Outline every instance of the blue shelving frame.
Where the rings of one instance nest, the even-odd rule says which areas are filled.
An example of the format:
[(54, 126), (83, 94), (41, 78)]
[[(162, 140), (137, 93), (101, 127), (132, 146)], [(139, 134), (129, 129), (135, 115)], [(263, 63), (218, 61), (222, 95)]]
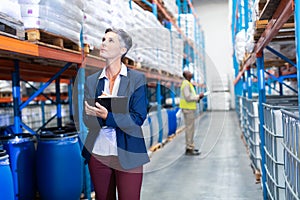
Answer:
[[(297, 93), (299, 93), (300, 81), (298, 81), (298, 88), (295, 90), (284, 83), (283, 80), (287, 78), (293, 78), (297, 77), (297, 80), (300, 80), (300, 71), (298, 65), (300, 53), (300, 41), (299, 36), (300, 30), (299, 26), (300, 22), (299, 14), (300, 14), (300, 0), (281, 0), (276, 10), (273, 19), (277, 21), (273, 25), (271, 19), (268, 23), (268, 32), (263, 33), (264, 35), (258, 41), (255, 46), (254, 52), (240, 65), (237, 60), (234, 52), (233, 57), (233, 66), (235, 70), (235, 76), (237, 77), (235, 81), (235, 90), (236, 100), (240, 96), (248, 97), (248, 99), (252, 99), (252, 85), (250, 80), (256, 76), (250, 72), (250, 68), (255, 64), (257, 69), (258, 89), (259, 121), (260, 125), (259, 128), (261, 144), (260, 149), (261, 149), (262, 183), (263, 189), (262, 187), (263, 198), (268, 200), (266, 182), (265, 157), (265, 153), (264, 148), (265, 144), (264, 137), (265, 139), (263, 126), (264, 122), (263, 113), (263, 107), (262, 103), (266, 103), (266, 85), (270, 85), (270, 81), (265, 79), (265, 74), (267, 74), (274, 80), (280, 83), (279, 94), (283, 96), (282, 87), (285, 86)], [(279, 52), (273, 49), (267, 45), (277, 33), (278, 31), (289, 18), (294, 14), (295, 26), (296, 59), (298, 63), (295, 63)], [(249, 21), (249, 14), (251, 15), (248, 9), (248, 0), (234, 0), (232, 4), (232, 40), (233, 48), (235, 45), (235, 35), (242, 29), (247, 30), (247, 25)], [(295, 74), (286, 76), (282, 76), (276, 77), (265, 70), (264, 63), (264, 56), (263, 54), (264, 48), (291, 65), (297, 68), (297, 75)], [(300, 111), (300, 98), (298, 94), (299, 109)], [(244, 84), (244, 88), (240, 86)]]

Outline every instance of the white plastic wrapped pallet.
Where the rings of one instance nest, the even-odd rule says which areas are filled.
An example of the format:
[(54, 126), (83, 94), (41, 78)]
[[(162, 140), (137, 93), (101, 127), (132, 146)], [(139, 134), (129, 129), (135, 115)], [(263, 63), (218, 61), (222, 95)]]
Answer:
[(171, 43), (172, 41), (171, 47), (173, 54), (172, 54), (174, 61), (173, 59), (174, 65), (174, 70), (175, 74), (181, 76), (182, 74), (182, 67), (183, 53), (184, 43), (182, 38), (180, 38), (179, 33), (175, 30), (173, 30), (171, 34), (172, 36)]
[(246, 52), (248, 53), (252, 53), (254, 49), (255, 43), (254, 39), (255, 29), (255, 22), (249, 22), (248, 24), (248, 28), (246, 34)]
[(246, 49), (246, 36), (245, 29), (240, 30), (236, 35), (235, 42), (235, 52), (237, 59), (240, 63), (242, 62), (245, 55)]
[(153, 26), (149, 20), (146, 15), (147, 15), (145, 11), (141, 9), (138, 5), (134, 4), (133, 5), (132, 13), (136, 20), (136, 23), (134, 28), (132, 32), (134, 47), (132, 52), (142, 64), (147, 66), (150, 67), (155, 67), (153, 61), (156, 57), (153, 57), (153, 55), (156, 55), (156, 49), (154, 54), (153, 52), (158, 42), (156, 35), (157, 31), (157, 28)]
[(194, 14), (181, 14), (179, 15), (176, 16), (177, 21), (179, 17), (180, 28), (183, 33), (184, 33), (187, 38), (193, 41), (195, 40), (195, 19), (193, 15)]
[[(111, 1), (111, 10), (112, 26), (124, 29), (129, 30), (134, 28), (134, 23), (137, 21), (133, 19), (131, 13), (132, 13), (128, 2), (116, 1)], [(121, 7), (122, 9), (119, 8)]]
[(17, 21), (22, 21), (20, 9), (20, 7), (17, 0), (1, 0), (0, 9), (1, 16), (2, 15), (6, 15), (8, 17), (12, 18)]
[[(14, 29), (18, 30), (17, 34), (17, 36), (21, 38), (24, 37), (24, 32), (23, 24), (21, 16), (20, 7), (17, 0), (2, 0), (0, 6), (0, 22)], [(23, 34), (19, 33), (21, 34), (18, 33), (21, 29), (23, 32), (22, 31)], [(1, 28), (0, 26), (0, 31), (2, 31)]]
[(142, 10), (138, 5), (133, 3), (132, 10), (137, 22), (136, 25), (135, 30), (133, 34), (134, 48), (132, 52), (133, 55), (136, 56), (136, 60), (141, 62), (142, 64), (147, 66), (151, 68), (155, 68), (159, 70), (163, 70), (171, 72), (171, 73), (175, 71), (171, 63), (171, 48), (170, 33), (157, 19), (151, 12)]
[(143, 11), (138, 5), (132, 2), (132, 15), (133, 17), (136, 21), (135, 25), (133, 29), (129, 30), (130, 35), (132, 36), (133, 42), (133, 46), (130, 52), (127, 53), (130, 55), (130, 56), (136, 58), (134, 59), (142, 63), (148, 62), (147, 61), (148, 56), (146, 56), (147, 52), (143, 49), (145, 49), (146, 41), (144, 40), (144, 36), (142, 35), (143, 31), (146, 27), (144, 27), (144, 24), (142, 19), (144, 18)]
[(41, 1), (33, 0), (19, 0), (20, 5), (21, 9), (22, 20), (24, 21), (24, 29), (30, 29), (34, 28), (43, 30), (69, 39), (75, 43), (80, 44), (80, 38), (81, 26), (83, 18), (83, 14), (82, 10), (83, 6), (83, 0), (73, 0), (72, 2), (65, 0), (39, 0)]
[(163, 3), (164, 1), (164, 5), (167, 10), (174, 16), (178, 14), (178, 7), (176, 3), (176, 1), (172, 0), (164, 0)]
[[(102, 41), (102, 39), (101, 39), (104, 35), (105, 30), (110, 27), (111, 27), (112, 21), (110, 16), (111, 8), (110, 4), (109, 4), (102, 0), (86, 0), (85, 2), (84, 0), (83, 15), (84, 15), (83, 20), (83, 43), (89, 45), (92, 50), (95, 46), (95, 48), (99, 49)], [(101, 12), (97, 9), (94, 8), (100, 8)]]

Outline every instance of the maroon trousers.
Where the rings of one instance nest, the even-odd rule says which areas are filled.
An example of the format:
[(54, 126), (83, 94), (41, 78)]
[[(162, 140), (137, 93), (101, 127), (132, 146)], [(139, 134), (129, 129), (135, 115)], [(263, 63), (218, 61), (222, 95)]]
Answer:
[(140, 193), (142, 184), (143, 172), (143, 166), (129, 170), (122, 169), (118, 160), (117, 156), (104, 156), (92, 155), (89, 164), (89, 169), (94, 187), (96, 195), (96, 200), (116, 200), (116, 188), (118, 193), (118, 200), (140, 200)]

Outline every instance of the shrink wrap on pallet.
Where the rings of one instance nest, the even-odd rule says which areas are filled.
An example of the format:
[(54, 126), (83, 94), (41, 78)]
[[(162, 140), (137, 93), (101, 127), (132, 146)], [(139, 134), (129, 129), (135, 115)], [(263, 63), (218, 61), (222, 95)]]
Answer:
[(235, 39), (235, 52), (237, 59), (240, 63), (242, 62), (245, 55), (246, 49), (246, 36), (245, 29), (243, 29), (237, 33)]
[(16, 36), (23, 37), (24, 37), (24, 33), (23, 31), (23, 35), (19, 35), (18, 31), (23, 30), (23, 24), (21, 16), (20, 7), (17, 0), (2, 0), (0, 6), (0, 23), (5, 24), (2, 26), (1, 24), (0, 29), (0, 31), (5, 31), (5, 26), (8, 26), (16, 30)]
[[(110, 13), (111, 11), (111, 5), (102, 0), (85, 0), (84, 3), (83, 13), (84, 17), (83, 22), (83, 39), (84, 44), (88, 44), (92, 50), (94, 47), (99, 49), (102, 41), (102, 37), (104, 36), (104, 33), (107, 28), (111, 27), (112, 22)], [(94, 8), (100, 8), (101, 12), (97, 9)]]
[(32, 1), (26, 0), (19, 0), (21, 7), (21, 13), (24, 24), (25, 29), (38, 29), (69, 39), (75, 43), (80, 44), (80, 39), (81, 25), (83, 18), (83, 14), (82, 10), (83, 6), (83, 0), (73, 0), (72, 2), (65, 0), (42, 0), (38, 1), (36, 0)]
[(177, 21), (179, 18), (180, 23), (180, 27), (181, 31), (185, 34), (186, 37), (192, 41), (196, 40), (195, 39), (195, 19), (193, 15), (194, 14), (181, 14), (179, 15), (176, 16)]
[(3, 15), (4, 16), (11, 18), (15, 21), (22, 21), (21, 18), (20, 6), (19, 5), (17, 1), (11, 0), (2, 0), (0, 6), (0, 13), (1, 19)]
[(163, 3), (164, 1), (164, 5), (167, 10), (174, 16), (178, 14), (178, 7), (176, 3), (176, 1), (172, 0), (164, 0)]
[[(130, 53), (129, 51), (130, 56), (134, 57), (137, 62), (141, 62), (142, 65), (158, 70), (162, 70), (173, 74), (177, 65), (177, 56), (174, 56), (175, 47), (171, 45), (171, 35), (170, 31), (163, 26), (151, 12), (142, 10), (137, 4), (132, 2), (132, 13), (136, 21), (134, 28), (132, 32), (134, 47)], [(183, 43), (180, 43), (179, 49), (183, 51)], [(181, 51), (180, 55), (184, 54)]]
[(184, 57), (183, 58), (184, 46), (184, 42), (182, 38), (180, 37), (178, 32), (176, 31), (172, 31), (171, 36), (171, 43), (172, 57), (171, 59), (174, 67), (174, 71), (175, 75), (182, 76), (182, 61)]
[(249, 22), (248, 28), (246, 34), (246, 52), (248, 53), (252, 53), (254, 49), (255, 43), (254, 39), (255, 29), (255, 22)]

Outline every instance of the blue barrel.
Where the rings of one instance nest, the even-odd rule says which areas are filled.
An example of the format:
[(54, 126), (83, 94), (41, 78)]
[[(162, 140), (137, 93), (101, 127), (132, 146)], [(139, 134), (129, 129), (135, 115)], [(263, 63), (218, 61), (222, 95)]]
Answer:
[(168, 123), (169, 121), (168, 126), (169, 130), (168, 135), (171, 135), (176, 133), (177, 125), (177, 121), (176, 114), (178, 110), (179, 109), (174, 109), (172, 110), (167, 110), (168, 116)]
[(9, 156), (7, 155), (5, 150), (0, 150), (0, 176), (1, 174), (0, 182), (0, 186), (1, 190), (0, 195), (0, 199), (7, 200), (14, 200), (14, 190), (12, 174), (9, 164)]
[(22, 200), (35, 199), (36, 191), (36, 187), (35, 164), (35, 154), (34, 139), (33, 135), (24, 133), (22, 134), (12, 134), (0, 137), (0, 141), (9, 156), (10, 168), (11, 168), (14, 186), (15, 200)]
[(42, 200), (79, 200), (81, 195), (83, 178), (82, 177), (82, 164), (81, 153), (78, 136), (77, 132), (69, 133), (60, 133), (57, 130), (56, 133), (50, 132), (45, 133), (38, 136), (37, 154), (37, 182), (39, 194)]

